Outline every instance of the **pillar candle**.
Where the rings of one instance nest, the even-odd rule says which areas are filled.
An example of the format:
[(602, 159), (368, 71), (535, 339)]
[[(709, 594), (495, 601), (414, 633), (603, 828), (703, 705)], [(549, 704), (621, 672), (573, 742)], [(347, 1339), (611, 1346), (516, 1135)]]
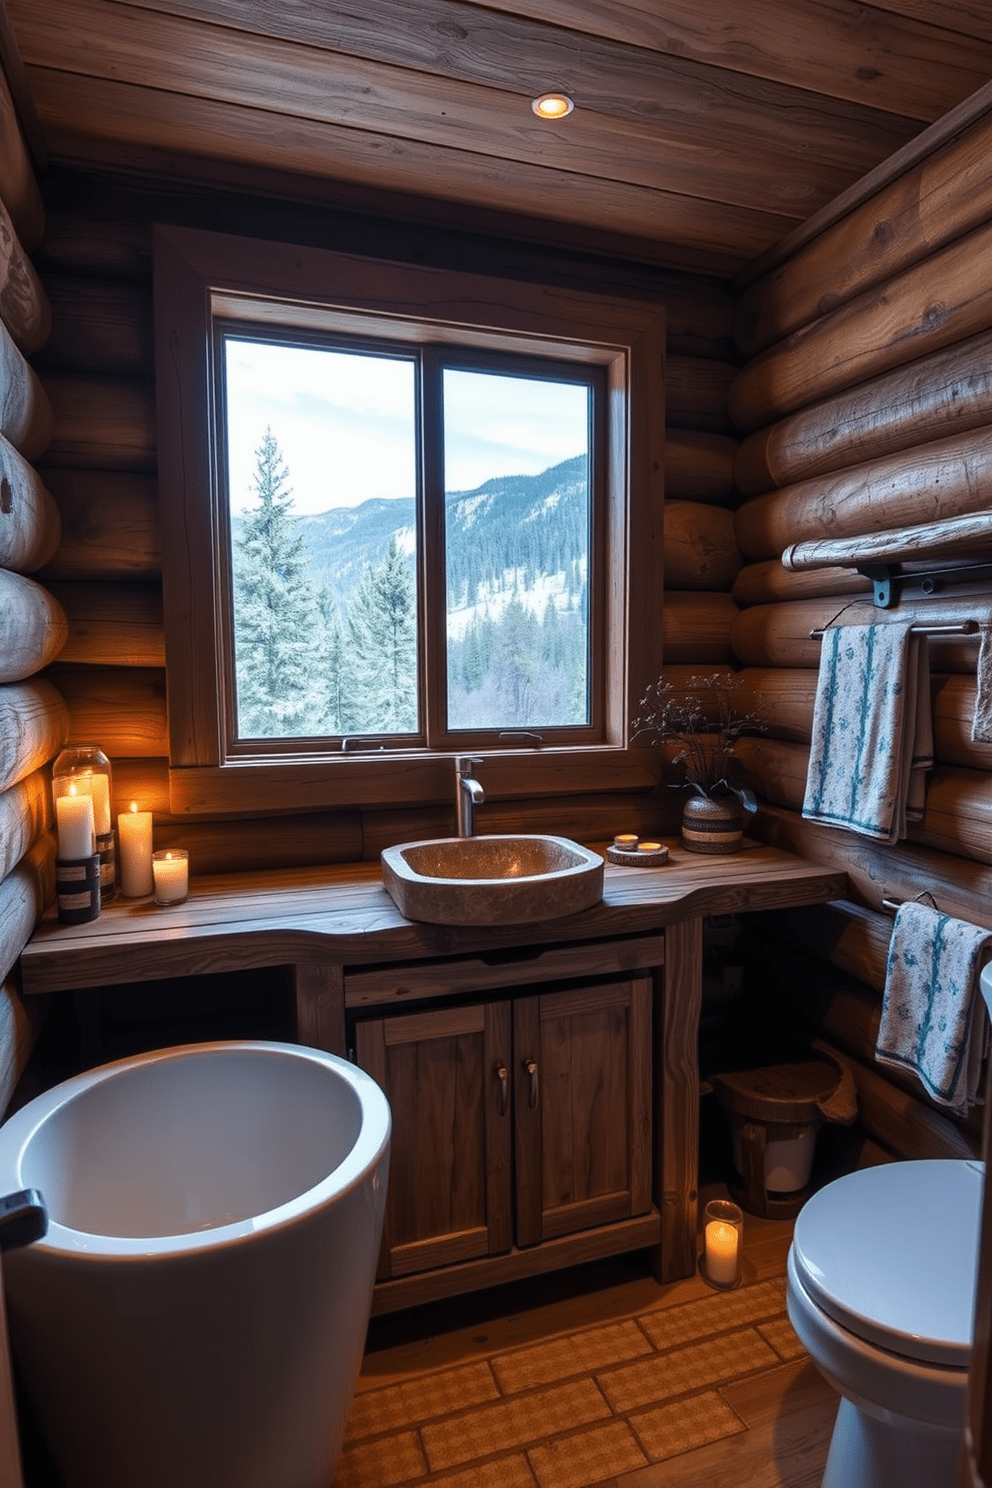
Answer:
[(707, 1224), (705, 1230), (705, 1262), (707, 1274), (711, 1281), (724, 1285), (730, 1285), (737, 1279), (738, 1265), (738, 1233), (735, 1226), (720, 1220), (714, 1220)]
[(151, 894), (154, 888), (152, 868), (152, 812), (138, 811), (136, 802), (132, 802), (129, 811), (118, 816), (118, 829), (121, 865), (121, 891), (127, 897), (138, 897)]
[(162, 905), (182, 902), (188, 895), (188, 858), (185, 849), (161, 850), (153, 854), (152, 864), (154, 880), (155, 903)]
[(67, 794), (55, 798), (59, 859), (65, 861), (77, 860), (92, 856), (95, 850), (93, 797), (88, 794), (79, 793), (72, 784)]
[(106, 775), (95, 772), (90, 778), (90, 786), (93, 799), (95, 832), (99, 836), (108, 834), (111, 830), (111, 821), (109, 787), (109, 781)]

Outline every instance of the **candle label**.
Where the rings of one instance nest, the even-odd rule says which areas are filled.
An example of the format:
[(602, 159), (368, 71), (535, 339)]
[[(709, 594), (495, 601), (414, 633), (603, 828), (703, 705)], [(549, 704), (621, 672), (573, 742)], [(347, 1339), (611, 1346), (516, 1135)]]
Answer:
[(100, 867), (99, 858), (95, 853), (92, 857), (70, 861), (56, 860), (56, 899), (59, 922), (66, 924), (77, 924), (89, 922), (99, 917), (101, 905), (100, 890)]
[(101, 904), (105, 905), (115, 899), (116, 889), (116, 861), (115, 840), (112, 832), (97, 835), (96, 842), (100, 866), (100, 892)]
[(92, 895), (88, 889), (76, 894), (59, 894), (59, 906), (60, 910), (92, 909)]

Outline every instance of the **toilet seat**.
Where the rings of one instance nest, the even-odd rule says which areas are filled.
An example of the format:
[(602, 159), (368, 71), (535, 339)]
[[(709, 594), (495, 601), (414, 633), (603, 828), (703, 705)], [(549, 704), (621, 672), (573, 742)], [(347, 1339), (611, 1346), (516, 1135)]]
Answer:
[(795, 1223), (792, 1251), (797, 1277), (807, 1294), (830, 1318), (856, 1336), (887, 1351), (922, 1363), (967, 1369), (970, 1352), (984, 1169), (980, 1162), (942, 1159), (896, 1162), (848, 1174), (819, 1191), (804, 1206)]

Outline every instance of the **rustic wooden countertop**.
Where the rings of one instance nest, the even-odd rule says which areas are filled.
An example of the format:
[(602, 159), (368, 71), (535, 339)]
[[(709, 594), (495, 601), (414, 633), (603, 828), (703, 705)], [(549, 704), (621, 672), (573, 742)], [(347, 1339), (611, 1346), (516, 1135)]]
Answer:
[[(687, 852), (669, 839), (670, 860), (657, 868), (606, 865), (603, 900), (577, 915), (521, 926), (469, 928), (413, 923), (400, 914), (383, 887), (378, 862), (192, 878), (189, 900), (179, 906), (157, 907), (151, 899), (116, 899), (93, 923), (61, 926), (52, 913), (40, 926), (21, 954), (22, 988), (28, 994), (262, 966), (322, 961), (351, 965), (477, 953), (522, 944), (544, 944), (646, 933), (703, 916), (809, 904), (845, 896), (846, 875), (750, 840), (738, 854), (707, 856)], [(605, 844), (590, 844), (605, 854)]]

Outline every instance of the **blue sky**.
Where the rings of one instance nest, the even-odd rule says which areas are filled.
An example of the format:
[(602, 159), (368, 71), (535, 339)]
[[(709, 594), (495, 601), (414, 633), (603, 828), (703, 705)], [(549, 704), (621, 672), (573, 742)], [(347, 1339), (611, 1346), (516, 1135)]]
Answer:
[[(227, 343), (229, 459), (232, 509), (237, 513), (254, 504), (255, 453), (270, 426), (287, 467), (296, 511), (308, 514), (360, 503), (366, 499), (408, 497), (414, 493), (413, 364), (398, 357), (366, 356), (242, 341)], [(445, 381), (446, 485), (449, 490), (471, 490), (494, 476), (536, 473), (584, 450), (586, 390), (572, 385), (449, 371)]]

